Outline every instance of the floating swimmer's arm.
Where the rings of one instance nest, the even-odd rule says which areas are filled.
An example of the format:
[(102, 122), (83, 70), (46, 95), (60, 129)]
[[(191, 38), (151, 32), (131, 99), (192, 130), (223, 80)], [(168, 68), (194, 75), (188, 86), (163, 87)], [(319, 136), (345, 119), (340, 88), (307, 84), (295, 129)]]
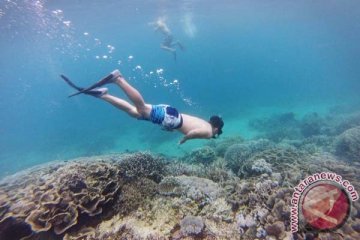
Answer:
[(186, 142), (187, 140), (194, 139), (203, 138), (201, 139), (208, 138), (209, 138), (208, 133), (209, 132), (202, 130), (204, 129), (195, 129), (190, 131), (180, 140), (179, 144), (182, 144)]

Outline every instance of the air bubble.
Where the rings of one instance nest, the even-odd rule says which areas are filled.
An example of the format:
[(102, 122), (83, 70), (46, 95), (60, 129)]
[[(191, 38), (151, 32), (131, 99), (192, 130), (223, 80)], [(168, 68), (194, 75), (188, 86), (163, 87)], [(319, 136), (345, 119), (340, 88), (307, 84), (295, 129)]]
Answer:
[(112, 53), (115, 49), (115, 47), (111, 45), (107, 45), (107, 48), (110, 50), (107, 52)]
[(63, 21), (63, 24), (67, 26), (68, 27), (70, 27), (71, 21)]

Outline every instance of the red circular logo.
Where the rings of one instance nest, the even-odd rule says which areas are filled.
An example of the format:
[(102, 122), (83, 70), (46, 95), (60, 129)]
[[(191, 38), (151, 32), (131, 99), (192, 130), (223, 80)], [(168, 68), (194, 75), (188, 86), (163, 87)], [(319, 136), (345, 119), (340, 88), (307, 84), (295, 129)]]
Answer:
[(319, 230), (330, 230), (341, 226), (346, 220), (349, 214), (350, 210), (350, 201), (348, 196), (343, 189), (335, 185), (328, 183), (320, 183), (310, 188), (305, 194), (302, 201), (302, 211), (305, 221), (312, 227)]

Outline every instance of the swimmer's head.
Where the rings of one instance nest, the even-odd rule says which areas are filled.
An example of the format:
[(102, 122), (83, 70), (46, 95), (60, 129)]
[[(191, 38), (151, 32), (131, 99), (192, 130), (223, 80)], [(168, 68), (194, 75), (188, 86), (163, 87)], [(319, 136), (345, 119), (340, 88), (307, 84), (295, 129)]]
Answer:
[(222, 134), (222, 129), (224, 125), (224, 123), (221, 117), (216, 115), (212, 116), (210, 118), (209, 124), (210, 123), (212, 127), (215, 131), (214, 136), (213, 134), (213, 138), (216, 138), (216, 134), (218, 136)]

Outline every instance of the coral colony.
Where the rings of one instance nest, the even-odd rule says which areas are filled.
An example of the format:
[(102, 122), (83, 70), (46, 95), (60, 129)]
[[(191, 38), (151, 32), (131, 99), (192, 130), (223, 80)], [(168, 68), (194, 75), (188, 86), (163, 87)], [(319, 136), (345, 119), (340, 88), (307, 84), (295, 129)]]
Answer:
[[(32, 168), (3, 179), (0, 185), (0, 239), (55, 239), (75, 240), (146, 239), (346, 239), (360, 239), (360, 205), (358, 201), (353, 202), (347, 219), (343, 225), (331, 231), (317, 231), (302, 225), (303, 219), (295, 207), (301, 201), (300, 194), (312, 178), (318, 178), (320, 172), (335, 173), (350, 182), (353, 190), (360, 190), (360, 114), (335, 114), (323, 117), (313, 113), (309, 114), (298, 120), (294, 113), (285, 113), (261, 120), (255, 119), (248, 124), (259, 133), (259, 137), (252, 140), (244, 140), (240, 137), (226, 138), (208, 142), (206, 146), (192, 151), (177, 159), (163, 155), (159, 156), (148, 152), (140, 152), (89, 157), (63, 162), (54, 162)], [(292, 232), (292, 223), (295, 219), (297, 230)], [(349, 192), (354, 201), (358, 195)], [(292, 219), (294, 211), (299, 218)]]

